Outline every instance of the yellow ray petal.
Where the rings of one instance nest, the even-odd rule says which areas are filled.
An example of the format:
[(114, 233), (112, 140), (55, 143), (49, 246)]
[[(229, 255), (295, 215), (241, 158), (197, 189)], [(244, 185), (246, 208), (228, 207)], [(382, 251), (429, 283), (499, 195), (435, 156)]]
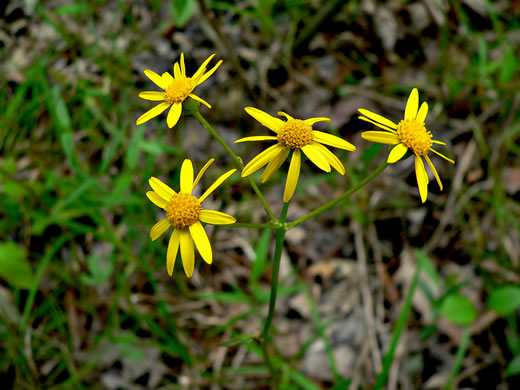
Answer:
[(147, 77), (158, 86), (163, 89), (163, 90), (167, 88), (168, 84), (166, 83), (165, 82), (161, 76), (153, 71), (148, 69), (144, 70), (144, 72)]
[(182, 103), (178, 102), (180, 103), (174, 103), (171, 108), (168, 114), (167, 119), (167, 123), (169, 128), (171, 128), (176, 125), (181, 115), (182, 111)]
[(185, 65), (184, 56), (184, 55), (182, 51), (180, 58), (180, 64), (181, 72), (182, 76), (186, 77)]
[(164, 101), (164, 92), (150, 91), (139, 92), (139, 97), (146, 100), (153, 101)]
[(170, 226), (169, 222), (166, 218), (156, 223), (151, 229), (150, 234), (150, 238), (154, 241), (162, 235)]
[(206, 223), (216, 225), (226, 225), (235, 223), (236, 219), (232, 216), (228, 214), (219, 211), (213, 210), (204, 210), (204, 209), (200, 211), (199, 217), (200, 221)]
[(218, 68), (222, 63), (223, 61), (221, 60), (217, 62), (217, 63), (211, 70), (205, 73), (196, 81), (196, 85), (200, 85), (201, 84), (209, 78)]
[(185, 159), (181, 167), (180, 180), (180, 186), (181, 192), (191, 194), (193, 188), (194, 176), (193, 164), (190, 159)]
[(424, 164), (420, 156), (415, 155), (415, 169), (417, 181), (418, 186), (422, 203), (426, 202), (427, 196), (427, 191), (428, 181), (427, 174), (425, 170)]
[(179, 64), (180, 63), (176, 62), (173, 69), (174, 71), (174, 78), (177, 79), (183, 78), (182, 77), (182, 76)]
[(148, 191), (146, 194), (149, 199), (157, 206), (164, 209), (168, 202), (165, 200), (155, 192), (153, 191)]
[(215, 55), (216, 54), (212, 54), (206, 59), (195, 73), (191, 78), (196, 82), (199, 77), (201, 77), (205, 70), (208, 64)]
[(400, 143), (399, 143), (391, 150), (387, 159), (388, 164), (389, 163), (394, 163), (400, 160), (406, 153), (408, 149), (404, 144)]
[(215, 160), (214, 158), (211, 158), (203, 167), (199, 172), (193, 183), (193, 188), (197, 185), (200, 180), (205, 172), (209, 167)]
[(219, 177), (203, 194), (199, 199), (201, 203), (217, 188), (228, 178), (236, 171), (236, 169), (232, 169)]
[(377, 114), (365, 109), (358, 109), (359, 112), (363, 115), (370, 119), (371, 119), (376, 122), (389, 127), (392, 129), (396, 129), (398, 127), (395, 123), (388, 119), (378, 114)]
[(211, 264), (213, 259), (211, 246), (206, 232), (201, 223), (198, 221), (188, 227), (192, 238), (200, 254), (203, 259), (207, 264)]
[(347, 141), (331, 134), (319, 131), (313, 130), (314, 141), (316, 141), (323, 144), (342, 149), (349, 151), (355, 151), (356, 147)]
[(315, 118), (310, 118), (303, 121), (311, 126), (318, 122), (330, 122), (331, 120), (330, 118), (324, 117), (313, 117)]
[(142, 124), (155, 117), (159, 115), (167, 109), (172, 104), (165, 102), (163, 102), (154, 107), (142, 115), (137, 119), (136, 124), (138, 125)]
[(287, 158), (290, 152), (290, 148), (283, 148), (281, 152), (276, 155), (267, 165), (261, 177), (261, 183), (265, 183), (280, 167)]
[(170, 238), (167, 250), (167, 271), (170, 277), (172, 275), (180, 243), (180, 230), (175, 228)]
[(242, 171), (241, 176), (244, 177), (248, 176), (261, 168), (273, 159), (284, 147), (278, 143), (268, 148), (259, 154), (255, 157), (246, 165)]
[(346, 174), (345, 173), (345, 169), (342, 163), (341, 162), (334, 153), (333, 153), (327, 148), (319, 143), (316, 142), (312, 145), (317, 148), (327, 160), (332, 167), (339, 173), (342, 175)]
[(424, 156), (430, 168), (434, 174), (435, 177), (441, 191), (443, 190), (443, 186), (437, 171), (434, 166), (430, 159), (426, 154), (425, 156)]
[(315, 147), (314, 148), (314, 144), (308, 144), (301, 148), (305, 155), (319, 168), (326, 172), (330, 172), (331, 170), (330, 164), (320, 151), (320, 150)]
[(420, 123), (424, 123), (427, 116), (428, 110), (428, 104), (425, 102), (423, 102), (417, 114), (416, 121)]
[(292, 156), (288, 173), (283, 197), (283, 201), (286, 203), (290, 201), (295, 191), (297, 184), (299, 176), (301, 164), (301, 154), (299, 149), (295, 149)]
[(266, 113), (260, 110), (253, 107), (245, 107), (245, 111), (263, 125), (271, 130), (277, 134), (279, 130), (284, 123), (281, 119), (273, 117)]
[(167, 86), (173, 82), (174, 80), (173, 76), (169, 73), (168, 72), (164, 72), (161, 77), (162, 77), (163, 83), (167, 84), (165, 85)]
[(190, 278), (193, 274), (195, 257), (193, 240), (189, 231), (186, 227), (180, 230), (180, 245), (181, 257), (183, 265), (184, 270), (187, 277)]
[(192, 93), (188, 95), (191, 98), (203, 104), (209, 108), (211, 109), (211, 105), (203, 99)]
[(154, 177), (149, 178), (149, 183), (153, 190), (162, 198), (166, 201), (170, 201), (171, 199), (176, 193), (174, 190), (160, 180)]
[(358, 119), (371, 123), (379, 127), (395, 134), (397, 134), (396, 130), (394, 130), (389, 127), (376, 122), (368, 118), (361, 116), (359, 116)]
[(277, 137), (275, 136), (252, 136), (250, 137), (245, 137), (237, 140), (233, 143), (249, 142), (250, 141), (260, 141), (273, 140), (277, 140)]
[(396, 144), (400, 143), (399, 137), (395, 134), (379, 131), (366, 131), (361, 134), (361, 137), (366, 140), (373, 142), (381, 143), (386, 144)]
[(405, 120), (415, 120), (417, 116), (417, 114), (419, 103), (419, 97), (417, 88), (413, 88), (413, 89), (410, 94), (406, 105), (404, 117)]
[(439, 152), (431, 148), (428, 150), (430, 150), (440, 156), (448, 161), (453, 164), (454, 164), (454, 160), (448, 158)]
[(288, 120), (294, 120), (294, 118), (288, 114), (284, 112), (280, 111), (278, 112), (277, 113), (278, 116), (283, 116)]
[(445, 147), (446, 143), (444, 142), (436, 140), (432, 140), (432, 143), (437, 144), (444, 145)]

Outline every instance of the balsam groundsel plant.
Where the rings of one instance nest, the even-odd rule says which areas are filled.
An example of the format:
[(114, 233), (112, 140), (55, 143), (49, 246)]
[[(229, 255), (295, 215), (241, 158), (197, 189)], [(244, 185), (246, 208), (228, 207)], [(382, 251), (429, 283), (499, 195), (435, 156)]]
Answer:
[[(364, 131), (361, 136), (366, 140), (390, 145), (389, 155), (386, 161), (347, 191), (297, 220), (287, 222), (287, 212), (297, 187), (303, 154), (322, 171), (330, 172), (332, 168), (344, 176), (345, 169), (341, 161), (327, 146), (355, 152), (357, 148), (347, 141), (326, 132), (313, 130), (312, 126), (318, 122), (330, 122), (330, 118), (322, 117), (296, 119), (284, 112), (277, 112), (287, 120), (274, 117), (257, 108), (245, 107), (245, 111), (275, 134), (245, 137), (234, 141), (238, 143), (249, 141), (272, 141), (277, 142), (260, 153), (244, 166), (242, 161), (199, 111), (200, 102), (211, 109), (211, 105), (192, 93), (193, 89), (214, 73), (222, 61), (218, 62), (210, 71), (205, 72), (206, 67), (214, 55), (210, 56), (191, 78), (186, 76), (183, 53), (179, 63), (174, 64), (174, 77), (166, 72), (161, 76), (150, 70), (145, 70), (145, 74), (165, 92), (140, 92), (141, 98), (163, 102), (140, 117), (137, 121), (138, 125), (150, 120), (171, 106), (167, 119), (168, 128), (175, 126), (182, 112), (194, 116), (222, 146), (231, 157), (236, 167), (223, 174), (198, 198), (191, 193), (214, 159), (209, 159), (194, 180), (193, 163), (188, 159), (184, 160), (180, 172), (180, 191), (176, 192), (167, 184), (154, 177), (150, 178), (149, 183), (153, 190), (146, 193), (150, 200), (165, 211), (165, 217), (151, 228), (150, 237), (154, 242), (172, 225), (173, 230), (167, 249), (167, 272), (171, 277), (179, 250), (185, 273), (189, 279), (193, 274), (195, 261), (195, 246), (205, 263), (212, 264), (213, 254), (209, 240), (202, 223), (232, 227), (272, 229), (276, 231), (274, 253), (272, 259), (272, 281), (268, 312), (261, 332), (256, 338), (261, 345), (265, 361), (271, 372), (274, 383), (278, 381), (280, 374), (272, 363), (270, 354), (271, 330), (276, 304), (281, 255), (287, 231), (325, 211), (330, 209), (362, 188), (392, 164), (413, 153), (418, 187), (421, 201), (426, 202), (428, 179), (422, 158), (426, 160), (442, 191), (442, 184), (438, 174), (427, 154), (429, 150), (454, 163), (453, 161), (432, 148), (433, 144), (445, 145), (442, 141), (433, 140), (431, 132), (426, 130), (425, 121), (428, 109), (427, 103), (423, 103), (420, 108), (417, 88), (412, 90), (405, 107), (404, 119), (397, 124), (386, 118), (365, 109), (359, 109), (360, 119), (380, 127), (386, 131)], [(201, 203), (238, 169), (249, 183), (261, 202), (269, 219), (266, 223), (259, 224), (237, 221), (230, 215), (214, 210), (203, 209)], [(265, 167), (260, 182), (265, 183), (290, 158), (280, 215), (275, 217), (262, 192), (249, 175)], [(403, 307), (400, 317), (404, 319), (401, 326), (396, 327), (390, 348), (385, 357), (383, 370), (378, 377), (376, 388), (384, 386), (400, 333), (410, 309), (409, 303)], [(409, 302), (417, 284), (420, 269), (417, 265), (414, 280), (405, 298)]]

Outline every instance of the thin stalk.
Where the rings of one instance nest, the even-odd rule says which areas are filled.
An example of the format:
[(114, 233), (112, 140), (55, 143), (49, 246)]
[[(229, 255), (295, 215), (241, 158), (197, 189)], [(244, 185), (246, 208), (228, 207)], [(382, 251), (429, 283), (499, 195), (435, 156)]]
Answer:
[[(231, 157), (239, 170), (242, 170), (244, 167), (242, 160), (238, 157), (224, 140), (209, 123), (205, 119), (200, 113), (198, 109), (191, 112), (199, 121), (202, 125), (222, 146)], [(268, 215), (270, 219), (274, 224), (277, 220), (273, 213), (259, 188), (252, 178), (248, 176), (246, 178), (250, 184), (256, 194), (259, 198)]]
[(471, 333), (470, 332), (470, 327), (467, 327), (464, 331), (461, 342), (457, 350), (455, 358), (455, 362), (452, 369), (450, 376), (445, 387), (445, 390), (449, 390), (452, 388), (455, 378), (457, 374), (460, 370), (462, 363), (462, 361), (466, 353), (470, 338)]
[(385, 161), (374, 171), (369, 175), (362, 180), (348, 191), (331, 201), (316, 209), (303, 217), (296, 220), (286, 225), (287, 229), (288, 230), (294, 227), (323, 212), (328, 210), (337, 204), (348, 198), (380, 174), (389, 164)]
[(225, 225), (226, 228), (252, 228), (271, 229), (278, 229), (284, 226), (279, 223), (243, 223), (239, 222), (237, 223), (232, 224), (228, 225)]
[(376, 384), (373, 390), (379, 390), (383, 388), (387, 380), (397, 346), (402, 333), (406, 325), (407, 319), (412, 307), (412, 298), (419, 281), (421, 267), (421, 263), (418, 261), (413, 278), (408, 291), (395, 328), (392, 337), (389, 349), (383, 360), (383, 367), (382, 372), (378, 375)]

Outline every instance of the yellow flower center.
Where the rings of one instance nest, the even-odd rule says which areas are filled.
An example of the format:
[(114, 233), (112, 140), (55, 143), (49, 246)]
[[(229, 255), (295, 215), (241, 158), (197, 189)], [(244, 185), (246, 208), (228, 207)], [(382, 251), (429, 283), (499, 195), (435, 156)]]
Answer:
[(306, 123), (302, 120), (297, 119), (289, 120), (282, 125), (278, 133), (277, 138), (279, 142), (288, 147), (294, 149), (299, 149), (306, 145), (311, 144), (313, 140), (312, 126)]
[(397, 127), (397, 133), (401, 142), (419, 156), (425, 156), (432, 145), (432, 136), (431, 132), (427, 131), (423, 123), (421, 123), (415, 120), (401, 120)]
[(173, 197), (166, 206), (167, 218), (171, 225), (176, 228), (182, 228), (190, 226), (199, 220), (199, 217), (201, 209), (200, 201), (195, 197), (190, 194), (180, 192)]
[(195, 88), (195, 84), (191, 78), (185, 77), (184, 78), (176, 79), (169, 84), (164, 93), (164, 98), (165, 102), (172, 104), (177, 103), (184, 101), (193, 90)]

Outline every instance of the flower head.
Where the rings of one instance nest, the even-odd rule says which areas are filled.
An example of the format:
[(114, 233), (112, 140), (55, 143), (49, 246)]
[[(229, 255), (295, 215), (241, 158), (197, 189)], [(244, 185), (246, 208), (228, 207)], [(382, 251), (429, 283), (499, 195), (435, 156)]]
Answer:
[(262, 124), (274, 132), (277, 136), (261, 136), (245, 137), (234, 142), (274, 140), (278, 143), (268, 148), (250, 161), (244, 168), (241, 175), (245, 177), (267, 165), (261, 177), (262, 184), (274, 174), (287, 158), (292, 150), (292, 155), (283, 198), (284, 202), (288, 202), (294, 194), (298, 180), (301, 164), (301, 151), (319, 168), (327, 172), (331, 172), (331, 166), (343, 176), (346, 170), (340, 161), (325, 145), (331, 146), (351, 151), (357, 150), (355, 146), (344, 140), (333, 135), (312, 129), (313, 124), (321, 121), (330, 122), (329, 118), (322, 117), (310, 118), (305, 120), (295, 119), (283, 112), (278, 112), (278, 116), (284, 116), (287, 120), (283, 121), (253, 107), (245, 107), (246, 112)]
[(415, 87), (410, 94), (406, 105), (404, 117), (397, 125), (389, 119), (372, 112), (365, 109), (359, 109), (359, 112), (363, 115), (358, 118), (369, 122), (385, 130), (386, 131), (367, 131), (362, 133), (362, 138), (369, 141), (387, 144), (396, 145), (390, 152), (387, 161), (389, 163), (394, 163), (400, 160), (406, 153), (409, 149), (415, 156), (415, 169), (418, 186), (422, 202), (426, 202), (427, 196), (428, 176), (422, 158), (424, 157), (434, 175), (441, 190), (443, 189), (442, 183), (438, 174), (428, 155), (428, 150), (433, 152), (454, 164), (454, 161), (441, 154), (432, 148), (433, 144), (447, 145), (444, 142), (433, 140), (431, 132), (426, 129), (424, 122), (426, 118), (428, 110), (428, 105), (424, 101), (419, 109), (419, 100), (418, 91)]
[(139, 93), (139, 97), (151, 101), (162, 101), (162, 102), (139, 117), (136, 122), (137, 125), (144, 123), (160, 114), (170, 107), (171, 107), (167, 117), (167, 123), (170, 129), (177, 123), (182, 112), (182, 102), (189, 97), (211, 108), (211, 105), (196, 95), (192, 93), (196, 86), (202, 83), (215, 72), (222, 62), (222, 59), (210, 70), (206, 73), (206, 67), (214, 56), (214, 54), (207, 58), (192, 77), (187, 77), (185, 68), (184, 55), (185, 54), (181, 53), (180, 62), (175, 63), (173, 69), (173, 76), (167, 72), (163, 73), (161, 76), (151, 70), (147, 69), (144, 71), (145, 75), (159, 87), (164, 90), (163, 92), (153, 91), (148, 91)]
[(151, 239), (156, 241), (171, 225), (174, 229), (169, 242), (167, 252), (167, 270), (171, 277), (179, 248), (185, 273), (189, 277), (193, 275), (195, 258), (194, 243), (203, 259), (208, 264), (212, 264), (212, 249), (207, 235), (201, 223), (218, 224), (224, 225), (236, 222), (235, 218), (219, 211), (202, 209), (201, 203), (230, 176), (237, 170), (233, 169), (223, 174), (198, 198), (192, 195), (192, 190), (197, 184), (208, 167), (213, 163), (215, 159), (210, 159), (201, 170), (194, 181), (193, 163), (186, 158), (181, 166), (180, 181), (180, 192), (176, 192), (167, 185), (155, 177), (149, 178), (149, 183), (153, 190), (146, 193), (147, 197), (156, 205), (166, 211), (166, 217), (154, 225), (150, 232)]

